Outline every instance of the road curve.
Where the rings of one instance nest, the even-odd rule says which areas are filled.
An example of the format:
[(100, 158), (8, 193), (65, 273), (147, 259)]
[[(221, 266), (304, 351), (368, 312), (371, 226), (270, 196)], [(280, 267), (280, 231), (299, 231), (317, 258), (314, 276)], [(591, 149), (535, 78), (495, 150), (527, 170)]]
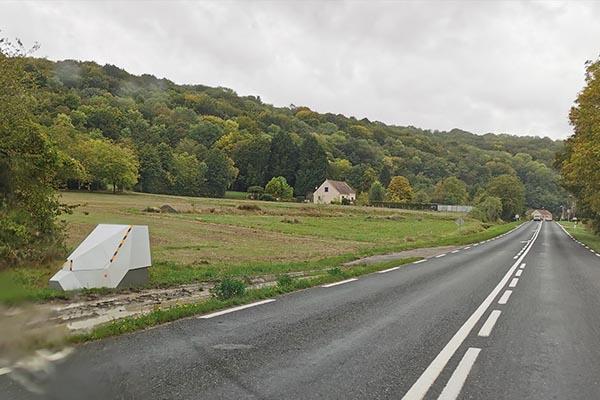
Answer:
[(0, 398), (15, 399), (149, 399), (371, 399), (468, 398), (472, 399), (511, 398), (545, 399), (552, 398), (587, 399), (600, 397), (600, 316), (600, 258), (574, 240), (555, 222), (528, 222), (507, 235), (430, 259), (332, 286), (312, 288), (238, 310), (182, 320), (149, 330), (80, 346), (41, 384), (41, 394), (25, 390), (10, 373), (0, 376)]

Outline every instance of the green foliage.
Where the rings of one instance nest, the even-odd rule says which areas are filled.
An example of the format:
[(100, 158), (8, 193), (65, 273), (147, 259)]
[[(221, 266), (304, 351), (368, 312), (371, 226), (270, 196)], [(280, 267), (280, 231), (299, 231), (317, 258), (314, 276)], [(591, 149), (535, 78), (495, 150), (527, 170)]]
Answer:
[(328, 166), (327, 156), (322, 147), (312, 135), (307, 135), (300, 148), (299, 165), (296, 177), (296, 193), (299, 195), (305, 195), (311, 192), (325, 180)]
[(578, 95), (575, 106), (571, 110), (569, 117), (575, 133), (567, 139), (564, 152), (558, 156), (556, 164), (561, 170), (565, 187), (576, 197), (579, 216), (589, 217), (596, 232), (600, 231), (600, 111), (600, 60), (588, 62), (586, 66), (586, 85)]
[(206, 180), (201, 191), (205, 195), (209, 197), (224, 197), (226, 189), (234, 182), (239, 170), (234, 165), (234, 163), (221, 149), (215, 148), (209, 151), (205, 160), (206, 168)]
[(369, 190), (368, 195), (369, 202), (381, 202), (385, 200), (386, 194), (385, 188), (383, 186), (379, 181), (375, 181), (371, 186)]
[(198, 195), (205, 182), (207, 169), (206, 164), (199, 162), (195, 156), (184, 153), (174, 154), (173, 161), (174, 180), (172, 190), (176, 194), (181, 195), (194, 196)]
[(280, 176), (284, 177), (289, 184), (293, 186), (295, 182), (296, 172), (298, 168), (299, 156), (299, 149), (292, 139), (291, 135), (288, 132), (280, 131), (273, 136), (270, 149), (269, 170), (269, 175), (275, 177)]
[(387, 192), (388, 200), (392, 202), (411, 202), (413, 195), (413, 190), (407, 178), (403, 176), (396, 176), (392, 178), (392, 179), (388, 187)]
[(501, 216), (505, 221), (509, 221), (517, 214), (521, 214), (524, 210), (525, 197), (524, 194), (524, 186), (518, 177), (513, 175), (501, 175), (494, 178), (487, 184), (487, 195), (499, 198), (502, 203), (502, 211)]
[(237, 297), (243, 296), (246, 290), (246, 285), (240, 280), (235, 279), (231, 278), (225, 278), (216, 284), (212, 289), (212, 293), (217, 299), (221, 300), (225, 300)]
[(248, 193), (248, 198), (251, 199), (255, 200), (259, 200), (261, 196), (264, 192), (264, 188), (261, 186), (250, 186), (247, 190), (249, 194)]
[(468, 201), (468, 196), (466, 184), (456, 177), (449, 177), (439, 181), (436, 185), (433, 196), (433, 201), (438, 203), (452, 205), (465, 205)]
[(265, 187), (265, 192), (271, 195), (277, 199), (289, 199), (293, 197), (293, 189), (287, 182), (285, 177), (279, 176), (280, 177), (275, 177), (270, 180)]
[(278, 276), (277, 281), (277, 285), (280, 287), (284, 288), (292, 286), (295, 282), (295, 280), (292, 276), (285, 274), (283, 274)]
[[(264, 186), (272, 177), (283, 176), (300, 197), (307, 195), (327, 177), (344, 180), (360, 192), (367, 192), (377, 179), (387, 188), (393, 176), (405, 176), (422, 199), (433, 193), (435, 183), (453, 176), (465, 182), (469, 195), (487, 186), (489, 179), (505, 174), (518, 176), (526, 187), (526, 203), (529, 207), (556, 209), (565, 202), (566, 194), (559, 186), (556, 172), (551, 169), (554, 153), (562, 148), (562, 142), (539, 138), (489, 134), (475, 135), (457, 129), (447, 132), (430, 131), (411, 127), (391, 126), (334, 114), (321, 114), (304, 107), (276, 107), (263, 103), (257, 96), (238, 96), (232, 89), (192, 85), (181, 85), (149, 75), (135, 76), (112, 65), (101, 66), (91, 62), (63, 61), (57, 62), (41, 59), (25, 59), (27, 69), (35, 76), (40, 88), (35, 93), (35, 118), (47, 130), (52, 141), (76, 145), (59, 146), (65, 154), (59, 155), (58, 182), (62, 187), (100, 189), (114, 183), (92, 176), (85, 166), (77, 145), (91, 139), (104, 139), (115, 146), (130, 149), (139, 160), (139, 180), (134, 190), (156, 193), (175, 193), (181, 190), (174, 186), (186, 178), (176, 176), (183, 171), (175, 169), (174, 160), (177, 154), (189, 154), (208, 167), (205, 180), (194, 192), (207, 196), (223, 196), (223, 187), (243, 192), (250, 186)], [(221, 150), (229, 160), (225, 161), (210, 151)], [(132, 179), (127, 179), (116, 186), (131, 186)]]
[(63, 235), (62, 227), (56, 220), (62, 209), (54, 192), (55, 172), (64, 167), (65, 156), (58, 151), (47, 138), (43, 128), (38, 125), (32, 112), (34, 108), (34, 94), (32, 76), (25, 71), (23, 58), (19, 56), (8, 57), (0, 50), (0, 138), (0, 218), (0, 266), (17, 264), (27, 261), (38, 261), (62, 251)]
[(502, 215), (503, 207), (502, 200), (498, 197), (483, 195), (485, 196), (480, 197), (480, 201), (476, 205), (471, 213), (472, 216), (484, 222), (495, 222), (499, 220)]

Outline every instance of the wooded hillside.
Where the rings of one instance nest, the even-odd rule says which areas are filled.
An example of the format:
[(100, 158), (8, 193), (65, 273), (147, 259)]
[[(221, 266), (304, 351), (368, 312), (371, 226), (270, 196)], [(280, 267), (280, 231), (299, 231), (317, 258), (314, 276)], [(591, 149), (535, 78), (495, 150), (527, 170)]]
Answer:
[(74, 188), (132, 188), (139, 191), (188, 195), (223, 196), (227, 188), (244, 191), (253, 186), (264, 186), (272, 177), (283, 176), (294, 189), (294, 196), (303, 197), (326, 177), (347, 181), (358, 190), (366, 192), (376, 180), (387, 186), (394, 175), (407, 177), (414, 190), (414, 202), (450, 202), (457, 197), (444, 192), (444, 184), (435, 185), (445, 178), (455, 176), (466, 184), (467, 198), (462, 200), (472, 202), (494, 177), (509, 174), (517, 177), (525, 186), (525, 206), (555, 210), (563, 203), (564, 195), (552, 166), (556, 152), (562, 149), (563, 143), (546, 138), (490, 134), (476, 135), (456, 129), (448, 132), (430, 131), (413, 127), (391, 126), (379, 122), (328, 113), (319, 113), (302, 106), (274, 107), (253, 96), (239, 96), (231, 89), (192, 85), (181, 85), (149, 75), (135, 76), (113, 65), (101, 66), (92, 62), (63, 61), (59, 62), (29, 58), (26, 69), (33, 74), (37, 84), (35, 112), (41, 125), (47, 127), (51, 140), (60, 145), (66, 154), (59, 175), (63, 186)]

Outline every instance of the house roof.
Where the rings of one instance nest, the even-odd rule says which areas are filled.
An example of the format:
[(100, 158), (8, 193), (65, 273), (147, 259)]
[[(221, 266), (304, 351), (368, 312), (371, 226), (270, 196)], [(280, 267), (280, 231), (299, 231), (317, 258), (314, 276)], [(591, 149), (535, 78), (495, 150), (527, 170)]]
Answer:
[(327, 181), (341, 194), (347, 195), (356, 193), (356, 191), (345, 182), (343, 181), (337, 181), (328, 179)]

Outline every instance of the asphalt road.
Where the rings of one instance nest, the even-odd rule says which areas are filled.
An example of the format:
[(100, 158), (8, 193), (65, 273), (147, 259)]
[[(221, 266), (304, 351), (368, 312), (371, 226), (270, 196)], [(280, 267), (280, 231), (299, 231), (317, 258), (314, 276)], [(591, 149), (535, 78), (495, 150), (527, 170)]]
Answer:
[(330, 287), (319, 287), (287, 295), (266, 303), (220, 315), (182, 320), (143, 332), (83, 345), (55, 367), (55, 371), (41, 382), (42, 395), (28, 391), (9, 374), (0, 376), (0, 399), (48, 398), (53, 399), (396, 399), (440, 398), (491, 399), (592, 399), (600, 397), (600, 257), (576, 242), (555, 222), (531, 222), (502, 237), (441, 256)]

